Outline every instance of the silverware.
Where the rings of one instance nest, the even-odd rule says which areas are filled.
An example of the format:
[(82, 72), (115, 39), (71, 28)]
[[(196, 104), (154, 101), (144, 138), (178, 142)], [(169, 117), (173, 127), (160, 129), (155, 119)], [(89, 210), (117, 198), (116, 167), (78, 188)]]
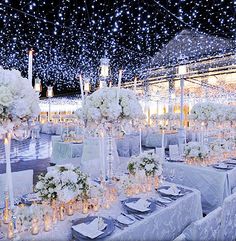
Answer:
[(126, 224), (121, 223), (116, 219), (112, 218), (114, 217), (109, 216), (109, 217), (113, 222), (115, 226), (123, 230), (126, 226), (127, 227), (129, 226)]
[(121, 215), (125, 216), (127, 218), (131, 221), (134, 221), (134, 219), (130, 218), (131, 217), (125, 214), (126, 213), (121, 213)]

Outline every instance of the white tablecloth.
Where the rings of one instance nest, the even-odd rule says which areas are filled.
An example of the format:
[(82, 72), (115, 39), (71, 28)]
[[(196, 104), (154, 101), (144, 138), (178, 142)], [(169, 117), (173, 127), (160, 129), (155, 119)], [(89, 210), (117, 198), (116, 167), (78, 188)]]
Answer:
[(163, 174), (167, 181), (168, 181), (184, 185), (190, 187), (198, 189), (201, 193), (203, 211), (207, 214), (219, 206), (221, 206), (225, 197), (229, 196), (232, 192), (232, 188), (236, 187), (236, 167), (232, 170), (227, 171), (216, 169), (212, 167), (206, 167), (196, 166), (182, 163), (164, 162), (164, 170)]
[[(104, 240), (125, 241), (149, 241), (156, 240), (154, 241), (172, 240), (175, 238), (192, 222), (202, 218), (202, 212), (200, 198), (200, 192), (194, 189), (193, 192), (189, 193), (168, 205), (167, 207), (158, 207), (152, 214), (148, 215), (142, 220), (136, 222), (123, 230), (118, 229), (116, 228), (113, 234)], [(67, 217), (65, 221), (59, 222), (53, 230), (47, 233), (43, 232), (33, 237), (35, 241), (68, 241), (72, 240), (71, 233), (71, 225), (72, 227), (71, 220), (85, 216), (81, 214), (77, 214), (72, 217)], [(98, 215), (106, 217), (112, 216), (114, 219), (121, 213), (122, 209), (120, 202), (117, 202), (111, 209), (99, 211)], [(28, 241), (32, 240), (32, 235), (21, 234), (21, 241)], [(153, 197), (158, 194), (152, 194)]]

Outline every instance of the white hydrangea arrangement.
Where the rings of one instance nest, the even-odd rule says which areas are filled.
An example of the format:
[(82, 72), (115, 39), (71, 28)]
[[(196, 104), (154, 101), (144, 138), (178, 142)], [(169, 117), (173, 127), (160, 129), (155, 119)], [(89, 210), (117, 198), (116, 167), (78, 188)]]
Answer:
[(39, 96), (34, 90), (31, 84), (27, 79), (22, 77), (19, 71), (15, 70), (6, 70), (0, 67), (0, 135), (4, 134), (13, 129), (14, 125), (18, 124), (31, 118), (37, 117), (40, 112), (39, 103)]
[(160, 176), (162, 173), (162, 163), (161, 158), (159, 158), (156, 154), (152, 153), (148, 153), (144, 152), (145, 153), (142, 153), (138, 156), (132, 156), (131, 159), (128, 164), (127, 168), (129, 172), (129, 173), (134, 175), (138, 170), (144, 171), (147, 177), (148, 176), (153, 176), (155, 175)]
[(86, 196), (89, 190), (89, 186), (88, 182), (87, 175), (81, 172), (79, 168), (74, 168), (73, 165), (67, 164), (69, 165), (56, 166), (51, 170), (46, 173), (46, 175), (40, 175), (39, 180), (35, 187), (36, 194), (37, 192), (41, 198), (48, 200), (54, 200), (56, 199), (60, 201), (65, 203), (70, 201), (74, 199), (79, 196)]
[(206, 158), (210, 155), (210, 151), (207, 145), (205, 145), (199, 142), (189, 142), (185, 145), (184, 149), (184, 153), (185, 157), (190, 158), (197, 158), (202, 159)]
[(231, 121), (235, 121), (236, 119), (236, 106), (232, 106), (216, 103), (206, 102), (202, 102), (204, 103), (198, 103), (194, 105), (191, 111), (190, 119), (205, 122), (216, 122)]
[(230, 141), (228, 141), (224, 139), (217, 139), (209, 143), (210, 153), (211, 151), (212, 155), (218, 154), (224, 152), (228, 151), (230, 145)]
[(119, 100), (117, 100), (118, 89), (116, 86), (111, 88), (103, 88), (96, 91), (94, 93), (87, 97), (84, 106), (82, 110), (76, 111), (76, 115), (80, 118), (84, 118), (86, 121), (99, 123), (110, 122), (118, 120), (124, 120), (122, 119), (133, 120), (143, 118), (143, 112), (141, 106), (138, 101), (135, 94), (132, 90), (126, 89), (120, 89), (119, 96)]

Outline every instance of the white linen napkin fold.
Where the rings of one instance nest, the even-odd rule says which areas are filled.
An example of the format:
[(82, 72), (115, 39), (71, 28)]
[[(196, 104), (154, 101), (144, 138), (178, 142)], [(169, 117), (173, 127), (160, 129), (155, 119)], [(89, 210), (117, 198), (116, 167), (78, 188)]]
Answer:
[(159, 190), (161, 191), (161, 193), (168, 195), (179, 195), (180, 191), (175, 185), (170, 186), (168, 189), (163, 189)]
[(102, 234), (104, 233), (100, 230), (104, 230), (106, 228), (107, 224), (104, 223), (100, 224), (101, 227), (99, 227), (99, 222), (99, 218), (95, 218), (93, 221), (88, 224), (82, 223), (71, 227), (78, 232), (84, 236), (88, 237), (92, 239), (96, 238)]
[(134, 202), (126, 203), (126, 206), (130, 208), (141, 212), (145, 212), (150, 210), (149, 205), (150, 207), (150, 202), (149, 202), (145, 199), (140, 198), (138, 201)]

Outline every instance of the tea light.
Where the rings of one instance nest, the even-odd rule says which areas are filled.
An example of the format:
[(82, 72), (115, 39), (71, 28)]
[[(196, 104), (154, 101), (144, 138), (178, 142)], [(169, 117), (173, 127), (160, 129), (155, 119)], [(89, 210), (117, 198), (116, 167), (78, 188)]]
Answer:
[(72, 216), (74, 214), (73, 203), (71, 200), (68, 204), (67, 208), (67, 212), (68, 216)]
[(56, 207), (54, 207), (53, 210), (52, 216), (52, 220), (53, 224), (56, 224), (57, 223), (58, 215), (58, 211)]
[(31, 232), (33, 235), (37, 235), (39, 232), (39, 226), (38, 219), (36, 218), (34, 218), (32, 219)]
[(14, 237), (14, 226), (13, 221), (10, 221), (8, 224), (7, 238), (9, 239), (13, 239)]
[(83, 214), (87, 214), (88, 212), (88, 202), (89, 201), (85, 200), (83, 202)]
[(98, 198), (94, 198), (92, 199), (93, 207), (93, 211), (97, 212), (99, 208), (99, 203)]
[(159, 185), (159, 178), (160, 177), (156, 176), (154, 178), (154, 188), (157, 189)]
[(60, 221), (63, 221), (65, 218), (65, 210), (64, 205), (60, 205), (59, 210), (59, 217)]
[(51, 230), (52, 226), (52, 218), (51, 217), (47, 212), (44, 218), (44, 231), (47, 232)]

